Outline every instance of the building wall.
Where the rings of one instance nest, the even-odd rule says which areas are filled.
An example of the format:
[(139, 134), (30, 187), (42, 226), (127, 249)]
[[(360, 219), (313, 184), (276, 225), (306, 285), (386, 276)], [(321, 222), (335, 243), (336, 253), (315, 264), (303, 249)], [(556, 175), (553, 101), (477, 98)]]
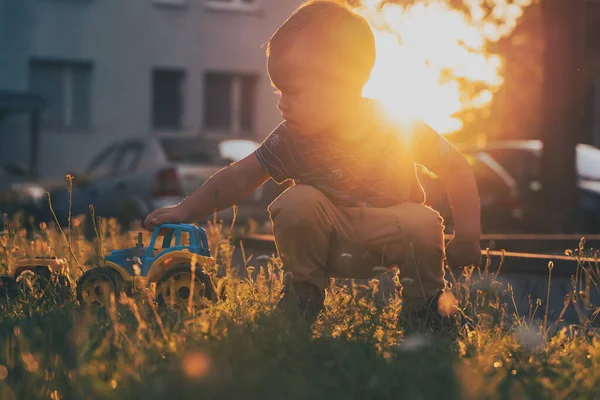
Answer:
[[(44, 128), (42, 132), (40, 168), (42, 176), (58, 175), (81, 169), (101, 147), (116, 139), (138, 135), (158, 134), (165, 135), (203, 135), (204, 73), (209, 70), (258, 73), (253, 136), (259, 140), (265, 137), (281, 119), (265, 68), (265, 49), (260, 47), (301, 1), (297, 0), (258, 0), (258, 8), (252, 11), (218, 10), (209, 7), (204, 0), (187, 0), (180, 6), (167, 6), (155, 0), (114, 0), (110, 1), (88, 0), (21, 0), (0, 3), (0, 16), (0, 89), (28, 90), (30, 86), (29, 62), (33, 59), (82, 61), (91, 63), (92, 69), (90, 85), (90, 126), (86, 128)], [(180, 68), (186, 71), (184, 87), (184, 114), (181, 128), (174, 131), (157, 131), (152, 128), (151, 73), (153, 67)], [(23, 135), (28, 135), (27, 124), (15, 121), (0, 125), (0, 158), (4, 160), (27, 161), (28, 148), (23, 147)]]

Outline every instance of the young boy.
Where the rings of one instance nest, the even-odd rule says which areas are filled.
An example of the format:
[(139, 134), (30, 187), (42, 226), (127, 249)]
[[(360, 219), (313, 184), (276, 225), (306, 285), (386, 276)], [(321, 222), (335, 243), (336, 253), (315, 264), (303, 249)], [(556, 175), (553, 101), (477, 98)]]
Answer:
[[(375, 266), (398, 266), (403, 289), (404, 309), (419, 316), (428, 311), (438, 316), (437, 303), (446, 286), (443, 265), (445, 257), (450, 266), (479, 264), (481, 258), (479, 197), (474, 176), (465, 158), (440, 135), (424, 123), (404, 124), (394, 123), (380, 110), (375, 102), (362, 96), (363, 87), (368, 80), (375, 60), (375, 44), (373, 34), (366, 20), (343, 4), (332, 1), (310, 1), (297, 9), (270, 39), (267, 51), (269, 77), (280, 95), (278, 106), (284, 120), (264, 141), (255, 153), (219, 171), (190, 196), (174, 207), (157, 209), (145, 219), (144, 226), (149, 230), (162, 223), (199, 221), (238, 202), (271, 177), (279, 184), (291, 178), (295, 184), (279, 196), (269, 207), (277, 249), (285, 270), (293, 273), (279, 306), (292, 299), (309, 321), (313, 321), (322, 308), (330, 277), (355, 278), (371, 278)], [(455, 220), (455, 235), (444, 252), (442, 217), (424, 204), (424, 194), (416, 176), (415, 163), (421, 164), (438, 175), (446, 187)]]

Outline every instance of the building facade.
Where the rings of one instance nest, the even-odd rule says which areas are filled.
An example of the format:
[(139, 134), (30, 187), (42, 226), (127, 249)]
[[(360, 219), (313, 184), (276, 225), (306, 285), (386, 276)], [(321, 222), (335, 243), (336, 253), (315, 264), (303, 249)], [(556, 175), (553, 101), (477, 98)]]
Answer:
[[(10, 0), (0, 2), (0, 92), (39, 95), (46, 101), (36, 122), (39, 127), (37, 171), (40, 177), (55, 176), (82, 169), (101, 148), (118, 139), (141, 135), (201, 135), (254, 138), (260, 142), (279, 122), (281, 117), (276, 107), (277, 99), (266, 72), (265, 43), (273, 32), (299, 4), (300, 0)], [(0, 161), (30, 164), (32, 140), (31, 129), (32, 120), (27, 114), (0, 112)]]

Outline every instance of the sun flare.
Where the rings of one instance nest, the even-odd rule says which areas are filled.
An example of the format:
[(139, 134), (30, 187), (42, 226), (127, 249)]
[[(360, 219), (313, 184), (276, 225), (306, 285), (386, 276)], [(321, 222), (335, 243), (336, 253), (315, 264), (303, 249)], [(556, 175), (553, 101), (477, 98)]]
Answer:
[[(370, 79), (363, 91), (364, 96), (380, 100), (392, 117), (404, 119), (422, 119), (442, 134), (456, 132), (463, 127), (464, 121), (459, 118), (458, 113), (470, 109), (484, 109), (492, 103), (494, 94), (503, 84), (502, 59), (488, 50), (488, 45), (510, 34), (514, 29), (526, 6), (530, 5), (533, 0), (463, 0), (464, 8), (460, 10), (453, 8), (446, 1), (436, 0), (413, 2), (409, 5), (387, 3), (383, 0), (363, 0), (361, 7), (356, 10), (368, 19), (374, 31), (377, 48), (377, 59)], [(484, 4), (492, 4), (491, 12), (485, 13)]]

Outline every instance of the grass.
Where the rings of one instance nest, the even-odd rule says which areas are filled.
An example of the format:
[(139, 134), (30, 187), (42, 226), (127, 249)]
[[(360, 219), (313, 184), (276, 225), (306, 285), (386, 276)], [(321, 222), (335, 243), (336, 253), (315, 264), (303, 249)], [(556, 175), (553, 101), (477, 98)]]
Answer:
[[(0, 304), (0, 399), (107, 399), (140, 398), (148, 399), (181, 398), (318, 399), (322, 398), (491, 399), (511, 399), (598, 398), (600, 379), (600, 337), (594, 327), (593, 307), (585, 302), (585, 290), (574, 280), (573, 296), (566, 305), (580, 308), (581, 324), (566, 327), (545, 320), (543, 301), (534, 298), (527, 316), (508, 312), (512, 288), (501, 286), (486, 264), (481, 270), (466, 269), (461, 276), (451, 276), (454, 295), (470, 324), (455, 336), (406, 331), (396, 320), (403, 303), (397, 291), (385, 292), (383, 282), (399, 284), (395, 271), (387, 271), (363, 285), (358, 282), (334, 281), (326, 301), (326, 311), (309, 332), (272, 311), (282, 284), (279, 259), (266, 260), (266, 268), (259, 268), (246, 249), (241, 270), (232, 264), (233, 244), (230, 227), (210, 222), (208, 231), (210, 244), (221, 274), (228, 279), (226, 300), (206, 308), (183, 313), (165, 313), (155, 308), (150, 291), (113, 300), (109, 307), (91, 310), (80, 307), (74, 296), (65, 303), (50, 297), (23, 296)], [(69, 261), (68, 275), (75, 281), (87, 261), (112, 249), (134, 246), (135, 234), (121, 233), (115, 221), (101, 221), (95, 242), (84, 240), (81, 220), (73, 217), (69, 229), (61, 230), (44, 225), (28, 231), (19, 220), (7, 224), (11, 227), (0, 236), (0, 272), (4, 273), (21, 257), (47, 255), (63, 257)], [(586, 273), (577, 274), (578, 279), (597, 276), (582, 265)]]

